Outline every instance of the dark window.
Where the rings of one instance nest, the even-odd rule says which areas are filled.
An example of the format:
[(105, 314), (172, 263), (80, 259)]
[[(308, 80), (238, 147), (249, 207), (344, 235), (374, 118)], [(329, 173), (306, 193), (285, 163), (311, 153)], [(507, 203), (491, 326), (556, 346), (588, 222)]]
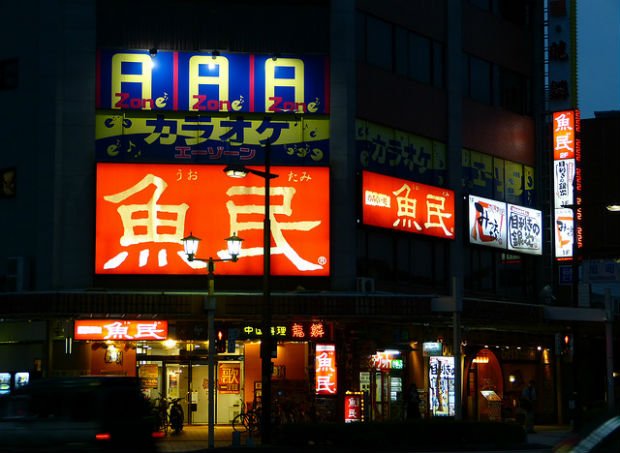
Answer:
[(414, 33), (409, 34), (409, 59), (410, 63), (409, 70), (409, 74), (412, 79), (425, 83), (431, 83), (431, 43), (430, 39), (421, 36)]
[(529, 100), (530, 100), (529, 91), (529, 82), (527, 78), (507, 69), (501, 68), (499, 76), (499, 94), (501, 107), (519, 114), (529, 114), (531, 110)]
[(442, 43), (437, 42), (433, 42), (433, 59), (432, 64), (433, 70), (432, 74), (433, 78), (433, 86), (438, 87), (444, 87), (444, 47)]
[(358, 61), (365, 61), (366, 33), (366, 17), (363, 13), (357, 12), (356, 17), (356, 57)]
[(521, 27), (525, 27), (529, 25), (528, 14), (529, 16), (529, 6), (527, 1), (503, 0), (498, 0), (499, 15), (507, 21)]
[(469, 56), (467, 60), (468, 65), (466, 67), (465, 95), (466, 94), (476, 101), (487, 104), (492, 104), (492, 67), (490, 63), (484, 60), (471, 56)]
[(18, 59), (8, 59), (0, 61), (0, 90), (12, 90), (18, 88)]
[(372, 17), (366, 17), (366, 61), (370, 64), (377, 66), (390, 71), (392, 70), (392, 53), (393, 49), (392, 28), (390, 24)]
[(395, 30), (395, 53), (394, 70), (398, 75), (409, 76), (409, 45), (408, 41), (409, 37), (409, 31), (398, 26)]

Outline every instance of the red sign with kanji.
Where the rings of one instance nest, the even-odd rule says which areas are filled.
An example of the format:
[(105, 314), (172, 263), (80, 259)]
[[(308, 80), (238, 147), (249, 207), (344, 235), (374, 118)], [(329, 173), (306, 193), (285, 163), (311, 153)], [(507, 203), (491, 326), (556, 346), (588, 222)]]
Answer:
[(371, 172), (364, 171), (362, 175), (362, 208), (363, 224), (373, 226), (445, 238), (454, 239), (455, 210), (454, 205), (454, 191), (447, 189), (441, 188)]
[(315, 393), (318, 395), (337, 395), (337, 378), (336, 355), (335, 344), (316, 344), (315, 363)]
[[(96, 212), (96, 250), (95, 269), (97, 274), (181, 274), (204, 273), (206, 264), (200, 261), (187, 261), (181, 239), (191, 233), (201, 239), (197, 258), (229, 259), (225, 239), (235, 233), (244, 240), (238, 262), (219, 262), (216, 266), (216, 274), (263, 275), (263, 233), (265, 202), (265, 182), (263, 177), (251, 174), (241, 180), (226, 176), (223, 165), (130, 164), (98, 163), (97, 169)], [(270, 211), (271, 271), (273, 275), (328, 276), (330, 271), (329, 216), (329, 169), (325, 167), (302, 167), (276, 166), (270, 170), (279, 176), (271, 180), (269, 193)]]
[(90, 319), (85, 320), (76, 320), (74, 323), (74, 340), (166, 340), (168, 333), (168, 322), (161, 320), (122, 320), (106, 319), (102, 320)]

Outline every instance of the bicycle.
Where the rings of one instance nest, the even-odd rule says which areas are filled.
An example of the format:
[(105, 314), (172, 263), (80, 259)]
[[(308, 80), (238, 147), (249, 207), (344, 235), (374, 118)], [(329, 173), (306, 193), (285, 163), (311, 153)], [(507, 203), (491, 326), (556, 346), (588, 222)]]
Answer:
[(179, 434), (183, 430), (184, 413), (180, 403), (181, 398), (169, 399), (161, 394), (154, 402), (153, 407), (153, 412), (155, 419), (155, 423), (156, 429), (165, 433), (166, 433), (170, 427), (175, 434)]
[(260, 427), (260, 409), (258, 408), (246, 411), (244, 410), (233, 418), (232, 425), (234, 431), (239, 432), (248, 432), (251, 434), (258, 431)]

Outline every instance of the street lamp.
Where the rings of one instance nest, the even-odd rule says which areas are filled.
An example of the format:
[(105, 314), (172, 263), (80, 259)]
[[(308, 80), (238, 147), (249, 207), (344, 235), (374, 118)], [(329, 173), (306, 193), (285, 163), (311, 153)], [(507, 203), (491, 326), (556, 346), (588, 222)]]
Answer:
[(204, 259), (196, 257), (198, 246), (201, 239), (192, 235), (190, 231), (190, 235), (182, 239), (184, 246), (184, 250), (187, 257), (188, 261), (200, 261), (206, 263), (206, 267), (208, 274), (208, 294), (205, 308), (208, 313), (208, 340), (209, 344), (208, 349), (208, 442), (209, 448), (214, 448), (215, 432), (215, 356), (216, 352), (215, 345), (215, 308), (214, 285), (214, 278), (215, 262), (231, 261), (236, 263), (241, 251), (241, 246), (243, 239), (239, 237), (235, 233), (230, 237), (226, 239), (230, 258), (225, 258), (215, 259), (211, 257)]
[(272, 317), (271, 306), (270, 273), (271, 240), (270, 205), (270, 180), (279, 176), (270, 172), (271, 145), (267, 143), (264, 147), (264, 171), (255, 170), (239, 165), (229, 165), (223, 170), (227, 175), (234, 178), (242, 178), (249, 174), (253, 174), (264, 179), (264, 214), (263, 237), (263, 255), (264, 259), (263, 280), (263, 293), (262, 334), (260, 351), (261, 361), (261, 383), (262, 387), (261, 404), (261, 441), (265, 445), (271, 442), (271, 377), (272, 373), (271, 366), (271, 354), (273, 342), (271, 328), (271, 321)]

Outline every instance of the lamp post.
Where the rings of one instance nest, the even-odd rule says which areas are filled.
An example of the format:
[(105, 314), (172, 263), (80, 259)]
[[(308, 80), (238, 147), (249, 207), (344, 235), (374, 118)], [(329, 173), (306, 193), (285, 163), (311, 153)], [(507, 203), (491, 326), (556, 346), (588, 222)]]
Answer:
[(184, 250), (187, 257), (188, 261), (200, 261), (206, 263), (206, 267), (208, 274), (208, 293), (204, 308), (208, 311), (208, 340), (209, 344), (208, 349), (208, 444), (209, 448), (214, 448), (215, 432), (215, 356), (216, 352), (215, 345), (215, 313), (216, 303), (214, 295), (214, 278), (215, 262), (231, 261), (236, 262), (241, 251), (242, 238), (238, 237), (235, 233), (230, 237), (226, 239), (230, 258), (215, 259), (211, 257), (204, 259), (196, 257), (196, 255), (200, 239), (194, 236), (190, 231), (190, 235), (182, 239), (184, 246)]
[(260, 351), (261, 361), (261, 384), (262, 388), (261, 405), (261, 440), (264, 445), (269, 444), (271, 440), (271, 377), (272, 373), (271, 364), (271, 354), (273, 346), (273, 341), (271, 329), (272, 317), (270, 278), (271, 232), (270, 211), (270, 180), (279, 176), (270, 172), (271, 148), (269, 142), (264, 147), (264, 171), (253, 170), (242, 166), (228, 165), (224, 170), (229, 177), (242, 178), (251, 173), (264, 179), (264, 212), (263, 235), (263, 256), (264, 260), (263, 279), (262, 334)]

